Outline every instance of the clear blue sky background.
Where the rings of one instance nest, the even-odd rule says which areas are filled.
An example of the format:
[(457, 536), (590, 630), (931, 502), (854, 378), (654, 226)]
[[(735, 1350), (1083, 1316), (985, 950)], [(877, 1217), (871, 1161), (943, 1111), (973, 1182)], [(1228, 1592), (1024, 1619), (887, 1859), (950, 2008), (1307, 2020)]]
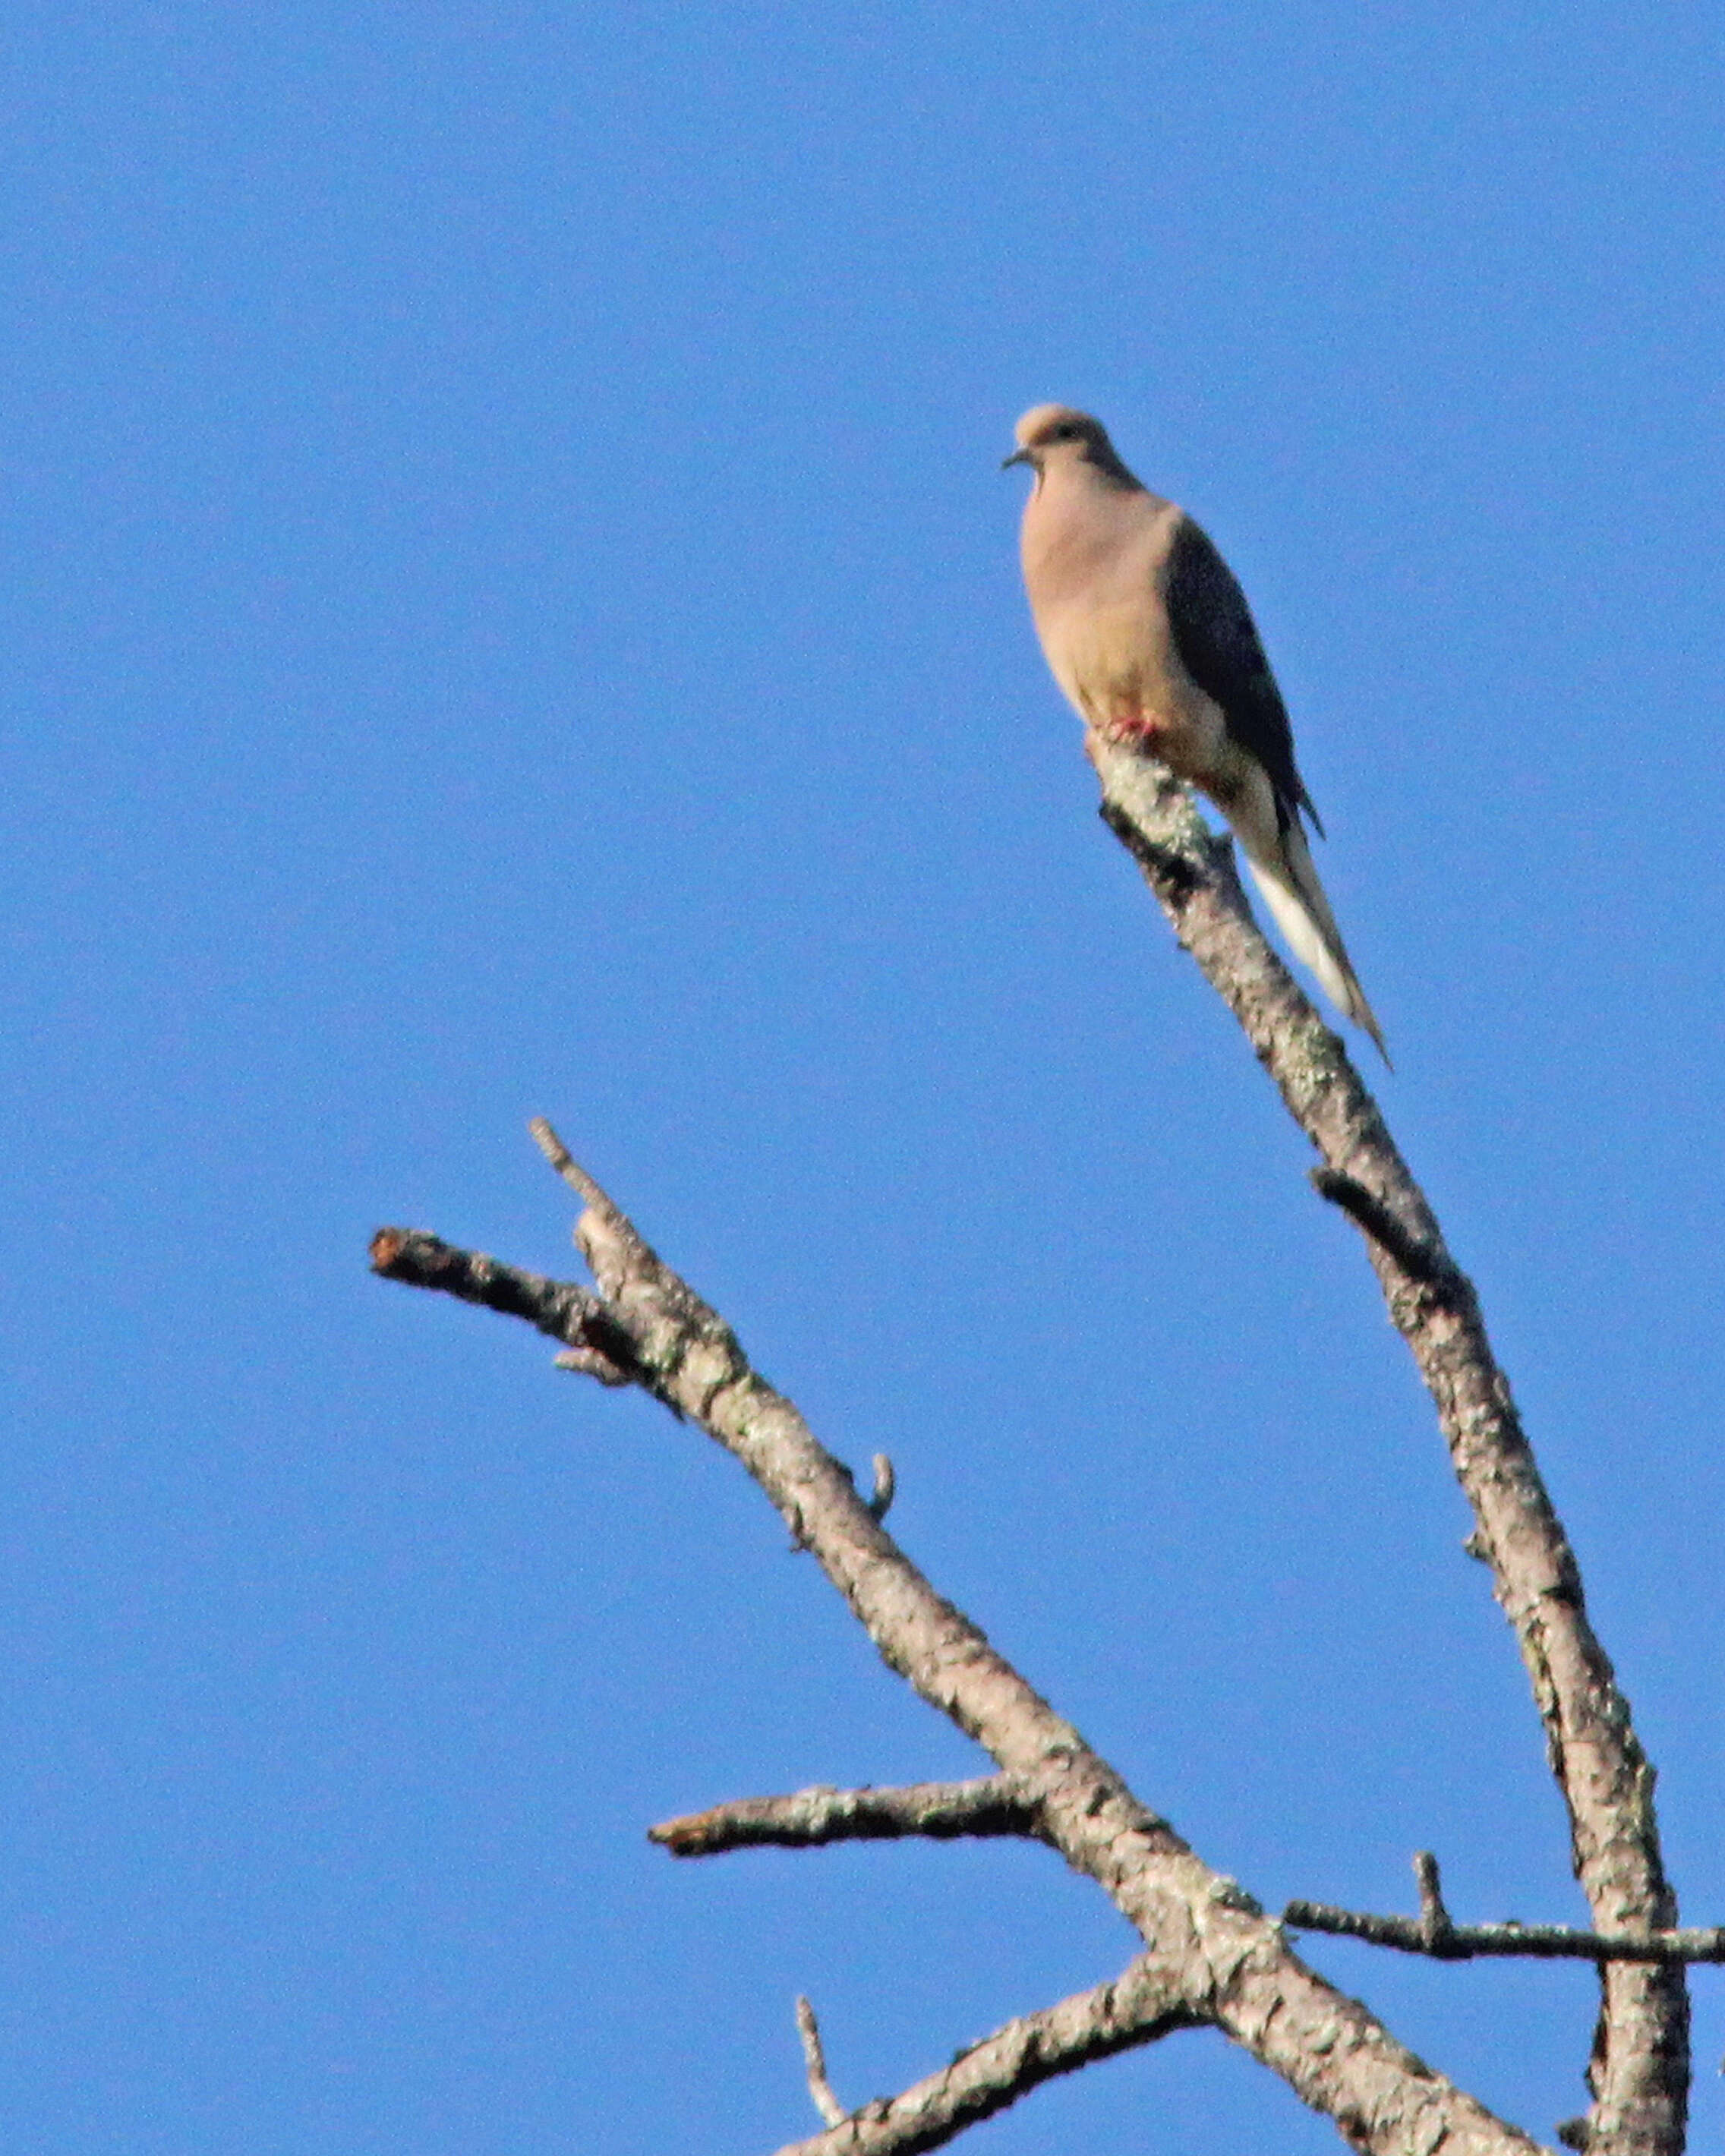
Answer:
[[(791, 2017), (798, 1989), (822, 2010), (841, 2093), (860, 2101), (930, 2069), (1012, 2013), (1103, 1978), (1132, 1942), (1094, 1892), (1043, 1853), (1001, 1846), (760, 1855), (679, 1867), (645, 1845), (651, 1820), (728, 1794), (973, 1772), (983, 1763), (880, 1665), (777, 1519), (719, 1453), (646, 1404), (552, 1372), (546, 1344), (505, 1322), (373, 1281), (368, 1231), (385, 1220), (567, 1270), (567, 1197), (523, 1132), (547, 1113), (830, 1441), (896, 1456), (895, 1527), (934, 1577), (1202, 1851), (1266, 1901), (1410, 1907), (1411, 1851), (1435, 1848), (1459, 1915), (1579, 1919), (1561, 1816), (1512, 1644), (1353, 1230), (1307, 1188), (1303, 1142), (1099, 823), (1093, 781), (1028, 627), (1016, 575), (1021, 475), (997, 470), (1019, 411), (1060, 396), (1101, 411), (1141, 475), (1206, 521), (1246, 583), (1295, 714), (1322, 869), (1398, 1061), (1384, 1096), (1466, 1260), (1661, 1773), (1667, 1849), (1688, 1916), (1722, 1919), (1720, 381), (1722, 33), (1702, 8), (959, 4), (908, 10), (412, 5), (13, 5), (3, 51), (6, 1377), (13, 1403), (0, 1507), (0, 2135), (10, 2152), (747, 2156), (813, 2130)], [(1311, 1957), (1494, 2107), (1544, 2138), (1584, 2103), (1586, 1972), (1395, 1964), (1315, 1942)], [(1189, 2035), (1040, 2095), (970, 2144), (993, 2155), (1338, 2144), (1249, 2061)], [(1697, 1978), (1698, 2146), (1725, 2128), (1725, 1991)]]

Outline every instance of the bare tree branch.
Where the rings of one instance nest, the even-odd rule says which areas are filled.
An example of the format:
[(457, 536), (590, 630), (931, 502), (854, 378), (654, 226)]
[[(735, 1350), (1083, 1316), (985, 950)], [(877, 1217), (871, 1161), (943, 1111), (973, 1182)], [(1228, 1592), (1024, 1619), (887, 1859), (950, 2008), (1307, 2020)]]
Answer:
[(796, 2002), (796, 2020), (803, 2051), (808, 2086), (816, 2110), (829, 2126), (840, 2125), (849, 2114), (837, 2097), (828, 2077), (819, 2025), (813, 2005), (806, 1995), (799, 1995)]
[(740, 1799), (660, 1824), (649, 1830), (649, 1838), (680, 1858), (714, 1855), (752, 1846), (809, 1847), (849, 1840), (906, 1838), (1015, 1837), (1040, 1838), (1040, 1815), (1034, 1795), (1015, 1779), (998, 1775), (962, 1783), (844, 1789), (819, 1786), (791, 1794)]
[(877, 2099), (832, 2125), (828, 2132), (779, 2150), (777, 2156), (909, 2156), (943, 2145), (970, 2127), (1001, 2111), (1043, 2082), (1196, 2024), (1149, 1955), (1135, 1961), (1116, 1979), (1009, 2023), (981, 2042), (958, 2054), (948, 2066), (889, 2100)]
[[(529, 1274), (506, 1282), (490, 1260), (465, 1264), (444, 1245), (390, 1229), (373, 1241), (373, 1265), (384, 1275), (485, 1300), (551, 1332), (572, 1322), (582, 1342), (726, 1448), (745, 1466), (851, 1607), (890, 1666), (991, 1753), (999, 1768), (1034, 1795), (1046, 1837), (1074, 1868), (1096, 1880), (1145, 1940), (1170, 2024), (1212, 2023), (1287, 2081), (1307, 2104), (1330, 2115), (1356, 2148), (1402, 2156), (1444, 2145), (1446, 2156), (1524, 2156), (1534, 2145), (1398, 2045), (1373, 2015), (1307, 1968), (1247, 1895), (1204, 1863), (993, 1648), (981, 1631), (936, 1593), (858, 1495), (850, 1471), (820, 1446), (793, 1407), (751, 1368), (729, 1327), (662, 1262), (603, 1190), (568, 1163), (588, 1202), (575, 1232), (598, 1288), (601, 1312)], [(927, 2147), (935, 2140), (888, 2140), (855, 2147)], [(427, 1245), (444, 1255), (427, 1265)]]
[(1286, 1904), (1280, 1921), (1290, 1928), (1352, 1937), (1373, 1943), (1442, 1959), (1464, 1959), (1483, 1956), (1570, 1958), (1651, 1964), (1725, 1963), (1725, 1927), (1686, 1928), (1615, 1937), (1563, 1926), (1529, 1926), (1513, 1919), (1493, 1925), (1457, 1927), (1444, 1902), (1438, 1859), (1430, 1851), (1420, 1851), (1412, 1859), (1422, 1907), (1418, 1919), (1348, 1911), (1333, 1905), (1296, 1899)]
[[(1634, 1733), (1628, 1705), (1587, 1617), (1577, 1562), (1545, 1490), (1470, 1285), (1448, 1252), (1436, 1220), (1345, 1053), (1256, 927), (1234, 870), (1231, 846), (1209, 832), (1185, 792), (1158, 762), (1091, 737), (1087, 747), (1102, 783), (1101, 814), (1137, 862), (1183, 943), (1234, 1012), (1296, 1122), (1322, 1158), (1323, 1192), (1359, 1222), (1392, 1318), (1407, 1342), (1435, 1404), (1456, 1475), (1476, 1513), (1475, 1549), (1492, 1565), (1496, 1595), (1515, 1630), (1545, 1729), (1549, 1760), (1569, 1811), (1574, 1866), (1599, 1931), (1615, 1938), (1671, 1931), (1677, 1909), (1663, 1869), (1653, 1802), (1654, 1774)], [(1602, 2010), (1589, 2074), (1594, 2100), (1588, 2134), (1591, 2156), (1677, 2156), (1683, 2145), (1689, 2071), (1687, 1994), (1680, 1967), (1612, 1962), (1601, 1967)]]
[(614, 1388), (638, 1381), (632, 1345), (592, 1291), (575, 1284), (556, 1281), (456, 1247), (423, 1231), (385, 1227), (373, 1237), (369, 1253), (375, 1271), (402, 1283), (439, 1290), (457, 1298), (525, 1320), (551, 1337), (567, 1344), (568, 1353), (558, 1361)]
[(1725, 1962), (1725, 1928), (1690, 1928), (1617, 1938), (1558, 1925), (1526, 1925), (1512, 1921), (1491, 1925), (1449, 1927), (1435, 1933), (1422, 1918), (1348, 1911), (1332, 1905), (1296, 1900), (1287, 1904), (1280, 1920), (1292, 1929), (1355, 1938), (1369, 1943), (1445, 1960), (1481, 1957), (1513, 1957), (1674, 1964)]
[[(1051, 2073), (1178, 2026), (1214, 2025), (1277, 2072), (1362, 2151), (1527, 2152), (1533, 2145), (1400, 2048), (1373, 2017), (1307, 1968), (1248, 1896), (1201, 1862), (926, 1581), (880, 1525), (891, 1494), (891, 1465), (877, 1458), (870, 1500), (747, 1361), (729, 1327), (661, 1260), (542, 1122), (535, 1139), (586, 1207), (576, 1232), (598, 1291), (517, 1270), (411, 1230), (381, 1230), (372, 1251), (378, 1272), (524, 1318), (565, 1345), (558, 1362), (614, 1385), (634, 1383), (733, 1452), (845, 1598), (891, 1666), (992, 1753), (1001, 1773), (977, 1783), (894, 1791), (814, 1791), (723, 1805), (653, 1830), (677, 1855), (900, 1834), (1035, 1833), (1106, 1888), (1149, 1949), (1129, 1974), (1142, 2006), (1119, 2010), (1125, 1979), (1004, 2029), (917, 2088), (842, 2118), (825, 2080), (812, 2011), (800, 2012), (814, 2092), (829, 2127), (799, 2152), (932, 2148)], [(1468, 1281), (1351, 1063), (1253, 923), (1226, 841), (1211, 835), (1182, 788), (1142, 753), (1091, 740), (1106, 820), (1137, 860), (1183, 943), (1233, 1011), (1322, 1161), (1313, 1183), (1360, 1227), (1389, 1306), (1426, 1383), (1476, 1523), (1467, 1548), (1492, 1568), (1496, 1594), (1517, 1635), (1570, 1820), (1573, 1857), (1595, 1927), (1455, 1926), (1445, 1907), (1435, 1859), (1416, 1859), (1422, 1914), (1413, 1920), (1292, 1902), (1282, 1920), (1445, 1958), (1512, 1953), (1589, 1958), (1600, 1964), (1602, 2009), (1589, 2073), (1594, 2110), (1561, 2133), (1595, 2156), (1679, 2156), (1689, 2074), (1684, 1961), (1725, 1958), (1725, 1932), (1681, 1931), (1661, 1864), (1648, 1765), (1609, 1664), (1588, 1622), (1576, 1562), (1540, 1479)]]

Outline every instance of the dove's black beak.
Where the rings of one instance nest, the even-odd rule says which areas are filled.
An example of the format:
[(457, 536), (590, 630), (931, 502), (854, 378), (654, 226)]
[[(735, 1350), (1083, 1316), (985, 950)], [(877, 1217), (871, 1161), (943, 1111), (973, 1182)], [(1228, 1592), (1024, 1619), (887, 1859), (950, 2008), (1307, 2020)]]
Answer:
[(1034, 460), (1029, 449), (1020, 448), (1003, 459), (1001, 468), (1003, 471), (1019, 465), (1031, 465)]

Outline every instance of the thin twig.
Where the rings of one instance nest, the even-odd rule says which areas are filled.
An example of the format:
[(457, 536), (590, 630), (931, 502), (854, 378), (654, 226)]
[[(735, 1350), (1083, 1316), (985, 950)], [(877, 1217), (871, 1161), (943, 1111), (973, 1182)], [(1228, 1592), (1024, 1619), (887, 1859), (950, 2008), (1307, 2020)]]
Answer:
[(835, 2094), (828, 2078), (819, 2025), (813, 2005), (806, 1995), (799, 1995), (796, 2002), (796, 2020), (803, 2052), (809, 2093), (817, 2112), (829, 2126), (840, 2125), (849, 2115)]
[(657, 1825), (649, 1830), (649, 1839), (680, 1857), (712, 1856), (752, 1846), (810, 1847), (850, 1840), (906, 1838), (1040, 1837), (1040, 1816), (1034, 1794), (1017, 1779), (997, 1775), (961, 1783), (841, 1789), (820, 1785), (790, 1794), (739, 1799)]
[(605, 1206), (609, 1202), (599, 1187), (573, 1158), (547, 1118), (536, 1116), (529, 1120), (528, 1132), (557, 1173), (588, 1204)]
[(1292, 1929), (1354, 1938), (1369, 1943), (1445, 1960), (1483, 1957), (1584, 1959), (1601, 1962), (1677, 1964), (1725, 1963), (1725, 1928), (1682, 1928), (1640, 1937), (1613, 1936), (1557, 1925), (1526, 1925), (1513, 1922), (1475, 1926), (1450, 1925), (1435, 1933), (1424, 1918), (1350, 1911), (1331, 1905), (1295, 1900), (1285, 1907), (1281, 1921)]
[(1421, 1851), (1415, 1852), (1413, 1863), (1421, 1907), (1420, 1927), (1429, 1952), (1438, 1953), (1442, 1943), (1453, 1935), (1453, 1922), (1444, 1901), (1439, 1862), (1434, 1852)]

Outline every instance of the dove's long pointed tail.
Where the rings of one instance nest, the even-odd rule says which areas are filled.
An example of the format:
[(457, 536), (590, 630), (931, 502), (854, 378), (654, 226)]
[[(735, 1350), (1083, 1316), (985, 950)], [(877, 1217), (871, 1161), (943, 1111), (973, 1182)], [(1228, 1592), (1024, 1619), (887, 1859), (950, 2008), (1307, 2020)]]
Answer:
[(1377, 1021), (1351, 963), (1301, 829), (1296, 821), (1279, 834), (1280, 844), (1273, 855), (1269, 848), (1246, 848), (1248, 864), (1273, 917), (1296, 956), (1312, 971), (1337, 1008), (1369, 1034), (1388, 1066), (1390, 1060)]

